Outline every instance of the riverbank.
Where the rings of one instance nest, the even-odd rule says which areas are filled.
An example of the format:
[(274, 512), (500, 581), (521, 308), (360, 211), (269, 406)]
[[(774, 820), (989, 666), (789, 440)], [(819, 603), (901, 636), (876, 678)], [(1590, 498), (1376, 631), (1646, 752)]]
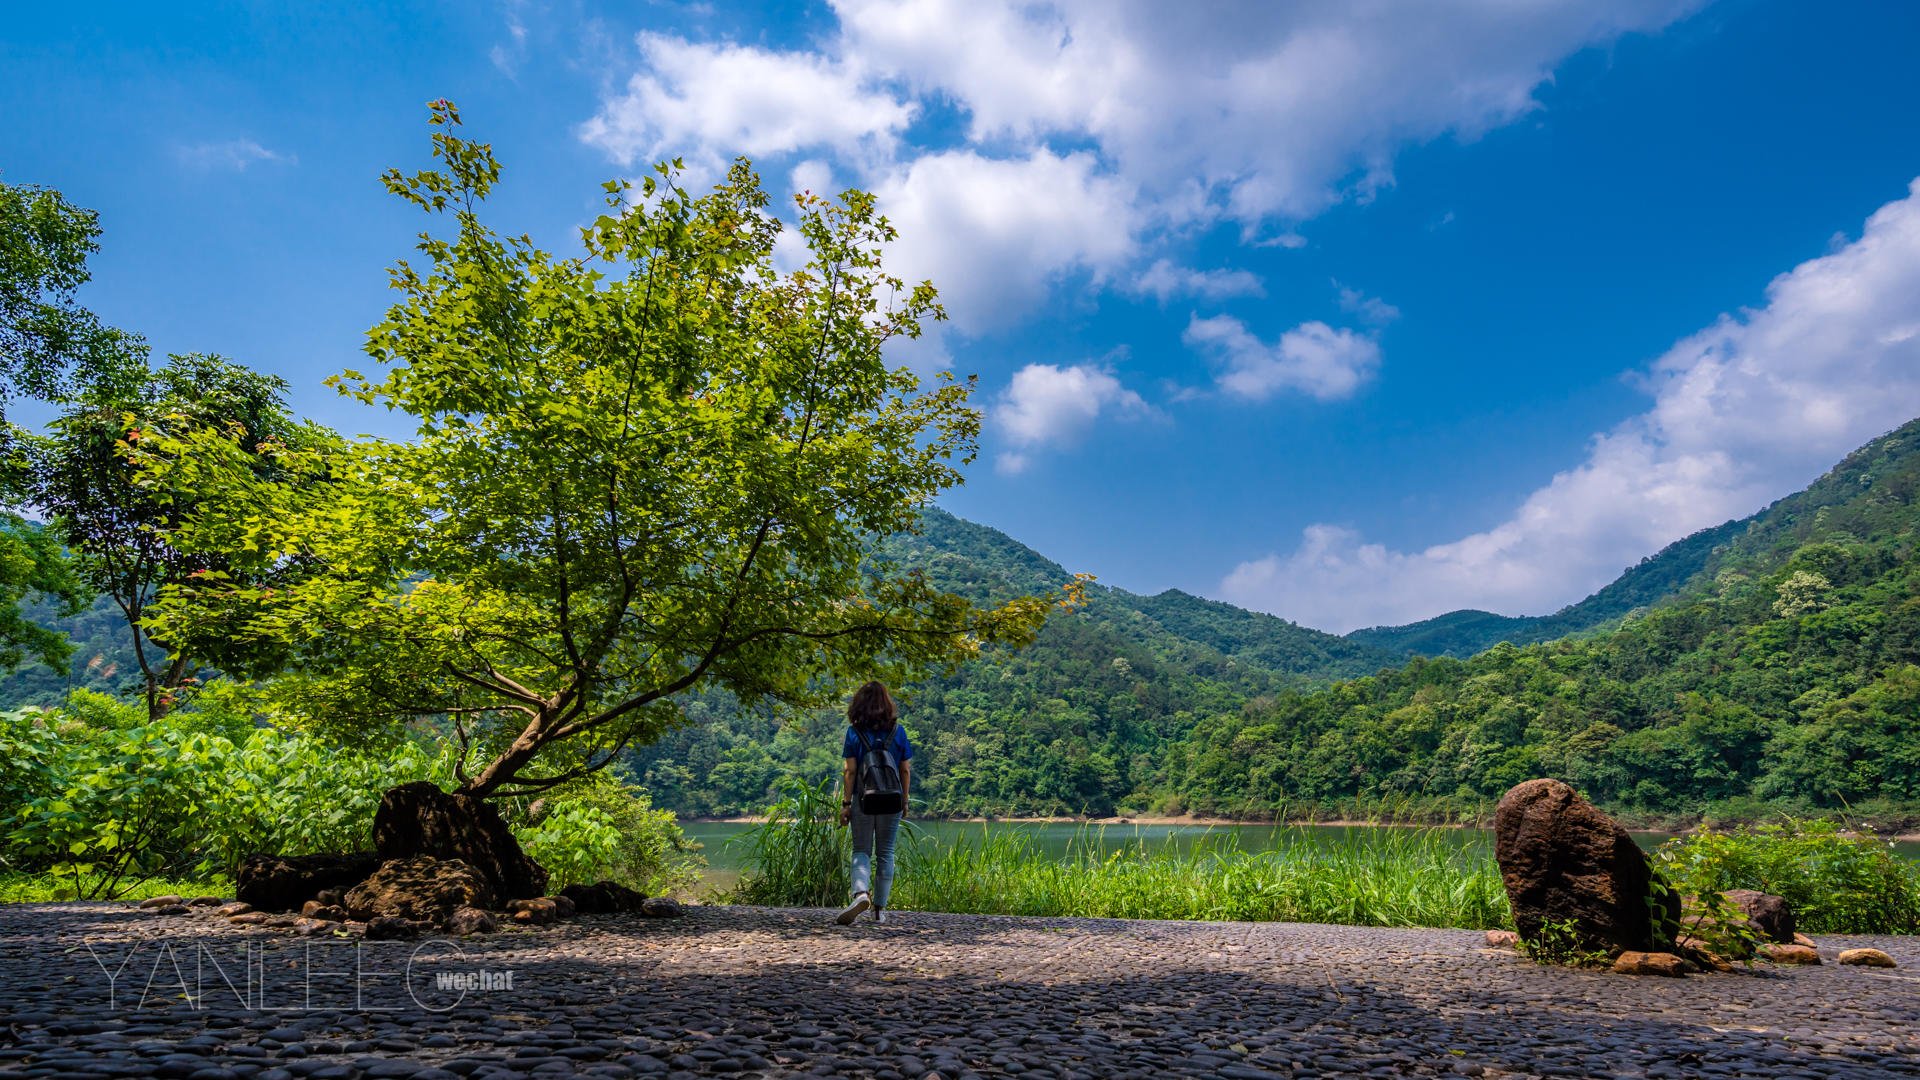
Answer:
[[(247, 1076), (252, 1080), (291, 1080), (294, 1072), (347, 1079), (401, 1076), (727, 1076), (754, 1080), (803, 1074), (953, 1080), (1016, 1074), (1065, 1080), (1176, 1076), (1269, 1080), (1290, 1076), (1737, 1076), (1920, 1077), (1919, 939), (1834, 936), (1822, 948), (1879, 947), (1903, 966), (1885, 973), (1833, 965), (1661, 980), (1539, 966), (1468, 931), (991, 917), (896, 912), (888, 924), (836, 927), (822, 910), (696, 906), (680, 921), (597, 915), (429, 948), (379, 941), (355, 946), (148, 914), (117, 903), (12, 908), (0, 930), (0, 1004), (12, 1034), (0, 1047), (0, 1072), (77, 1075)], [(230, 987), (194, 961), (163, 968), (143, 1001), (142, 986), (164, 949), (181, 958), (246, 959), (263, 978), (264, 998), (236, 971)], [(199, 971), (205, 997), (178, 996)]]

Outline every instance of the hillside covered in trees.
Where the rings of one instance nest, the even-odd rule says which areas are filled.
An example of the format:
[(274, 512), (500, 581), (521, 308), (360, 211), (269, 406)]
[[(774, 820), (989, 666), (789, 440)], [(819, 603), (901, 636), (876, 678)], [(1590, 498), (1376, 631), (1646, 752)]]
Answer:
[[(1172, 592), (1149, 598), (1098, 588), (1081, 614), (1052, 620), (1032, 649), (912, 688), (906, 715), (924, 758), (918, 793), (937, 814), (1189, 811), (1240, 817), (1479, 814), (1513, 782), (1539, 775), (1562, 775), (1611, 808), (1644, 818), (1753, 817), (1778, 809), (1909, 817), (1920, 811), (1920, 589), (1914, 498), (1920, 491), (1920, 421), (1864, 446), (1809, 488), (1757, 514), (1680, 540), (1587, 600), (1546, 619), (1504, 619), (1517, 638), (1467, 656), (1396, 658), (1382, 646), (1468, 648), (1435, 634), (1448, 620), (1336, 639), (1272, 618)], [(635, 755), (657, 800), (688, 813), (734, 813), (755, 805), (765, 784), (788, 768), (831, 771), (838, 720), (826, 714), (796, 729), (698, 704), (704, 720)], [(988, 591), (1040, 588), (1066, 572), (998, 533), (934, 512), (923, 535), (894, 543), (889, 554), (924, 565), (944, 585)]]
[[(1174, 590), (1150, 597), (1093, 585), (1081, 611), (1052, 617), (1029, 649), (974, 660), (954, 675), (905, 688), (902, 710), (920, 753), (915, 798), (936, 815), (1192, 812), (1236, 817), (1479, 814), (1511, 784), (1536, 775), (1562, 775), (1614, 810), (1648, 819), (1845, 809), (1895, 818), (1920, 815), (1920, 565), (1916, 565), (1915, 496), (1920, 490), (1920, 420), (1861, 448), (1811, 487), (1757, 514), (1679, 540), (1594, 595), (1552, 616), (1525, 619), (1462, 611), (1411, 626), (1360, 631), (1342, 638)], [(710, 691), (687, 699), (687, 724), (626, 756), (628, 774), (681, 816), (733, 815), (758, 809), (783, 775), (828, 775), (836, 768), (841, 718), (829, 711), (784, 724)], [(984, 602), (1055, 588), (1072, 573), (1003, 534), (930, 509), (919, 534), (889, 539), (878, 557), (924, 570), (936, 585)], [(74, 684), (109, 690), (131, 665), (117, 613), (99, 605), (74, 619)], [(8, 679), (8, 704), (53, 703), (67, 681), (32, 665)]]

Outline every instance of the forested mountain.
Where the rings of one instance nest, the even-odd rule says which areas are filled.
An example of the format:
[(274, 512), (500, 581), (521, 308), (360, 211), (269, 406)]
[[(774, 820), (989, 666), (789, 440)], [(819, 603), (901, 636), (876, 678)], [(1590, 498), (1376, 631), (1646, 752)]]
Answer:
[[(1094, 585), (1083, 610), (1051, 619), (1033, 646), (903, 690), (903, 717), (918, 747), (915, 793), (927, 812), (948, 815), (1197, 811), (1235, 816), (1478, 813), (1521, 778), (1561, 775), (1616, 812), (1651, 818), (1843, 809), (1894, 817), (1920, 814), (1920, 420), (1863, 447), (1810, 487), (1750, 517), (1695, 534), (1654, 555), (1587, 600), (1544, 619), (1506, 619), (1472, 611), (1341, 638), (1172, 590), (1150, 598)], [(688, 816), (742, 813), (764, 805), (776, 780), (795, 771), (819, 778), (837, 770), (841, 718), (830, 711), (784, 726), (714, 693), (688, 699), (689, 724), (627, 758), (658, 804)], [(924, 568), (938, 585), (984, 600), (1053, 589), (1070, 572), (1000, 533), (930, 509), (921, 534), (890, 539), (877, 555)], [(131, 664), (123, 623), (98, 608), (76, 619), (75, 682), (104, 688)], [(10, 680), (8, 703), (56, 700), (66, 681), (29, 668)], [(1443, 654), (1410, 660), (1379, 645)]]
[(1511, 617), (1473, 609), (1459, 610), (1403, 626), (1373, 627), (1350, 632), (1346, 637), (1351, 641), (1402, 655), (1469, 657), (1502, 642), (1518, 645), (1538, 643), (1594, 630), (1635, 611), (1673, 598), (1706, 570), (1716, 550), (1740, 535), (1765, 512), (1705, 529), (1677, 541), (1625, 571), (1620, 578), (1588, 597), (1551, 615)]
[(1909, 819), (1920, 810), (1920, 558), (1917, 552), (1915, 495), (1920, 494), (1920, 420), (1861, 448), (1805, 491), (1720, 531), (1682, 587), (1608, 632), (1522, 647), (1502, 644), (1470, 659), (1426, 659), (1317, 693), (1281, 695), (1203, 719), (1170, 758), (1165, 786), (1201, 809), (1265, 814), (1285, 805), (1372, 806), (1418, 803), (1462, 809), (1530, 776), (1561, 775), (1610, 807), (1652, 815), (1712, 812), (1743, 816), (1779, 809), (1852, 810)]
[[(1168, 748), (1183, 739), (1198, 717), (1236, 708), (1245, 700), (1367, 674), (1397, 662), (1392, 655), (1280, 619), (1173, 592), (1147, 597), (1093, 585), (1081, 612), (1051, 618), (1034, 645), (1011, 657), (985, 657), (952, 676), (904, 689), (902, 711), (920, 754), (916, 794), (936, 813), (1107, 813), (1120, 806), (1143, 810), (1154, 805)], [(766, 717), (743, 714), (728, 701), (705, 695), (689, 704), (695, 723), (632, 755), (635, 771), (653, 791), (655, 802), (686, 814), (732, 814), (763, 805), (773, 780), (795, 768), (817, 776), (836, 770), (843, 720), (829, 712), (798, 726), (781, 727)], [(1071, 578), (1070, 572), (997, 531), (930, 508), (920, 534), (891, 538), (880, 556), (923, 568), (938, 586), (984, 601), (1054, 589)]]
[(48, 603), (29, 603), (23, 606), (27, 617), (38, 623), (65, 632), (76, 648), (69, 660), (69, 674), (62, 675), (40, 661), (26, 664), (11, 673), (0, 674), (0, 706), (13, 709), (23, 705), (52, 706), (62, 702), (70, 688), (83, 688), (114, 695), (140, 683), (141, 676), (132, 646), (131, 631), (123, 614), (110, 598), (102, 596), (86, 609), (73, 616), (61, 619)]

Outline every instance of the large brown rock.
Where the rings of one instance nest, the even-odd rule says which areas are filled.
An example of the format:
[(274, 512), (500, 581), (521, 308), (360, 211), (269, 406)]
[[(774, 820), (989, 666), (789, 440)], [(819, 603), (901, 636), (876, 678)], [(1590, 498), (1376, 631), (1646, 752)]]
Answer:
[[(1520, 937), (1534, 941), (1545, 922), (1573, 922), (1583, 948), (1660, 953), (1670, 944), (1657, 938), (1647, 903), (1653, 874), (1648, 860), (1627, 831), (1579, 796), (1569, 785), (1553, 779), (1537, 779), (1518, 784), (1504, 795), (1495, 811), (1495, 851)], [(1679, 917), (1678, 897), (1668, 892), (1664, 900), (1671, 920)]]
[(1764, 941), (1781, 944), (1793, 944), (1797, 928), (1795, 915), (1790, 903), (1782, 897), (1746, 889), (1727, 890), (1722, 895), (1744, 914)]
[(485, 878), (492, 894), (503, 900), (544, 896), (548, 872), (526, 855), (497, 811), (482, 799), (447, 793), (431, 782), (421, 781), (390, 788), (383, 796), (374, 818), (373, 833), (376, 850), (382, 862), (421, 856), (460, 861)]
[(243, 860), (237, 873), (236, 898), (258, 910), (276, 912), (297, 911), (324, 889), (349, 888), (367, 878), (380, 863), (373, 853), (293, 855), (253, 854)]
[(489, 908), (496, 902), (488, 882), (475, 869), (458, 860), (439, 860), (427, 855), (383, 863), (368, 879), (348, 891), (345, 900), (346, 911), (355, 919), (369, 922), (382, 916), (442, 923), (455, 911), (465, 907)]

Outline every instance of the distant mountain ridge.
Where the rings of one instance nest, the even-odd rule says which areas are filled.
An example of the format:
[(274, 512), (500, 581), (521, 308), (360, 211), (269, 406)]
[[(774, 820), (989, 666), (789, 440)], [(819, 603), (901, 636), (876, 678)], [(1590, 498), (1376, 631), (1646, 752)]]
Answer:
[(1350, 632), (1346, 639), (1405, 658), (1415, 656), (1471, 657), (1501, 642), (1524, 646), (1600, 630), (1638, 610), (1674, 603), (1700, 590), (1728, 560), (1754, 556), (1771, 540), (1793, 529), (1799, 518), (1858, 499), (1879, 473), (1902, 472), (1920, 450), (1920, 420), (1915, 420), (1862, 446), (1804, 490), (1785, 497), (1751, 515), (1695, 532), (1651, 555), (1594, 594), (1549, 616), (1511, 617), (1473, 609), (1458, 610), (1407, 625), (1366, 628)]

